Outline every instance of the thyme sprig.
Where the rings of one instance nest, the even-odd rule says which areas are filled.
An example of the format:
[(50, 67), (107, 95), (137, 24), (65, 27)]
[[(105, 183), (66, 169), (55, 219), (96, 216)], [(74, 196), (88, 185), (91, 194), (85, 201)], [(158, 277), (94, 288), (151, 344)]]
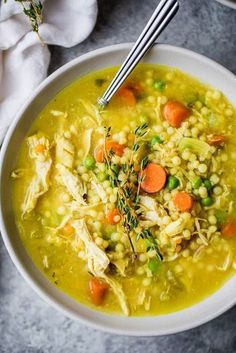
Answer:
[[(104, 151), (105, 163), (110, 182), (113, 187), (117, 187), (117, 207), (122, 217), (122, 225), (128, 237), (132, 251), (135, 257), (137, 257), (131, 236), (133, 231), (137, 232), (139, 226), (139, 222), (137, 212), (141, 184), (145, 177), (144, 172), (148, 162), (148, 157), (146, 156), (141, 160), (140, 167), (140, 172), (137, 174), (134, 169), (134, 162), (137, 153), (140, 148), (142, 140), (148, 131), (148, 125), (145, 123), (137, 128), (134, 133), (135, 135), (129, 162), (121, 165), (121, 170), (125, 176), (125, 181), (120, 180), (119, 177), (120, 170), (112, 162), (112, 158), (114, 154), (112, 148), (108, 151), (106, 151), (106, 144), (107, 140), (111, 135), (111, 127), (105, 128), (104, 147)], [(142, 238), (147, 240), (147, 251), (154, 250), (159, 260), (162, 260), (162, 256), (159, 250), (156, 240), (148, 229), (144, 229), (137, 235), (136, 240)], [(135, 184), (131, 179), (133, 175), (137, 175), (137, 183)]]
[(137, 205), (139, 201), (140, 197), (139, 196), (140, 192), (141, 184), (143, 181), (145, 177), (144, 173), (144, 169), (145, 169), (148, 163), (148, 158), (146, 155), (142, 160), (140, 166), (140, 172), (138, 176), (138, 185), (137, 190), (134, 201), (135, 203), (135, 205)]
[(135, 129), (134, 136), (134, 140), (132, 150), (128, 167), (128, 171), (127, 180), (128, 181), (131, 174), (133, 173), (134, 169), (134, 157), (140, 148), (140, 144), (144, 137), (148, 132), (148, 125), (149, 124), (145, 123)]
[[(37, 33), (38, 37), (42, 44), (43, 46), (44, 44), (44, 43), (39, 33), (39, 26), (42, 21), (42, 14), (43, 6), (40, 0), (14, 0), (22, 5), (23, 13), (25, 14), (29, 21), (31, 25), (33, 31)], [(5, 4), (7, 1), (8, 0), (4, 0)]]
[(146, 239), (147, 241), (147, 252), (154, 250), (157, 257), (161, 262), (163, 259), (163, 257), (160, 251), (157, 243), (155, 238), (153, 236), (149, 229), (143, 229), (137, 236), (137, 240), (141, 239), (139, 238)]
[(116, 169), (111, 160), (114, 153), (112, 147), (107, 153), (106, 148), (106, 144), (107, 140), (110, 136), (111, 127), (105, 128), (104, 149), (105, 164), (108, 172), (109, 177), (112, 187), (118, 187), (118, 197), (117, 206), (119, 211), (123, 217), (123, 226), (128, 237), (132, 251), (136, 258), (136, 254), (130, 233), (137, 227), (137, 222), (138, 222), (136, 214), (133, 209), (131, 203), (131, 190), (129, 187), (122, 185), (122, 182), (118, 178), (120, 172)]

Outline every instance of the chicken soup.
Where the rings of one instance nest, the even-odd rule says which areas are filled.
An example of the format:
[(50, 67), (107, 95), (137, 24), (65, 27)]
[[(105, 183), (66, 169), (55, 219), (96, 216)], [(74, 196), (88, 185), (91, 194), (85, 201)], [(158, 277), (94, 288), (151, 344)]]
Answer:
[(58, 94), (43, 110), (35, 120), (19, 151), (16, 167), (12, 174), (12, 193), (16, 224), (23, 243), (34, 262), (54, 285), (84, 305), (107, 313), (139, 316), (164, 314), (185, 308), (209, 296), (220, 287), (233, 275), (236, 267), (236, 214), (235, 210), (236, 186), (235, 109), (221, 92), (174, 68), (154, 65), (140, 65), (107, 106), (101, 110), (96, 103), (116, 73), (117, 68), (110, 68), (92, 73), (77, 80)]

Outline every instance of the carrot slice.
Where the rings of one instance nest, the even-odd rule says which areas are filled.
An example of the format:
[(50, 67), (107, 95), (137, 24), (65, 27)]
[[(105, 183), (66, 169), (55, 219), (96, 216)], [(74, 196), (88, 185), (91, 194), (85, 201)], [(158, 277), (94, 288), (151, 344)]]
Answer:
[(175, 252), (178, 253), (182, 250), (182, 249), (181, 245), (177, 245), (175, 249)]
[(94, 277), (89, 282), (89, 288), (92, 300), (95, 305), (101, 305), (103, 302), (107, 291), (109, 287), (108, 284), (105, 283), (99, 280), (98, 278)]
[(148, 163), (147, 167), (143, 170), (144, 179), (141, 184), (141, 188), (146, 192), (150, 193), (154, 193), (160, 191), (164, 186), (166, 182), (166, 172), (164, 168), (159, 165), (152, 163)]
[(214, 146), (219, 146), (225, 142), (225, 136), (221, 135), (215, 135), (213, 136), (207, 141), (209, 145)]
[(174, 197), (173, 200), (173, 202), (176, 208), (183, 212), (189, 211), (192, 209), (193, 205), (193, 198), (187, 192), (181, 191), (183, 192), (177, 192)]
[(120, 215), (117, 209), (115, 208), (111, 210), (106, 214), (107, 221), (109, 224), (114, 225), (119, 223), (121, 219)]
[(136, 98), (136, 96), (140, 96), (141, 92), (142, 94), (143, 89), (142, 85), (139, 83), (132, 82), (128, 82), (126, 86), (126, 88), (128, 88), (133, 91), (133, 92), (135, 96)]
[(103, 163), (104, 159), (104, 150), (102, 146), (98, 146), (95, 150), (94, 153), (94, 157), (97, 163)]
[(132, 141), (134, 141), (135, 135), (133, 133), (129, 133), (127, 136), (128, 141), (134, 142)]
[[(121, 157), (122, 156), (124, 152), (125, 146), (120, 144), (117, 142), (111, 140), (107, 140), (109, 141), (106, 141), (106, 151), (108, 152), (111, 150), (117, 155)], [(96, 162), (101, 163), (104, 161), (104, 148), (103, 146), (99, 146), (95, 149), (94, 154), (94, 155)]]
[(184, 120), (189, 117), (190, 113), (189, 109), (187, 109), (184, 105), (179, 102), (173, 101), (171, 100), (167, 102), (164, 107), (163, 112), (165, 119), (169, 122), (172, 127), (179, 128)]
[(68, 223), (64, 226), (63, 230), (65, 234), (66, 233), (68, 235), (69, 235), (73, 234), (74, 230), (74, 228)]
[(111, 148), (113, 152), (117, 155), (121, 157), (122, 156), (124, 152), (125, 146), (120, 144), (117, 142), (111, 140), (107, 140), (109, 141), (106, 141), (106, 150), (108, 153)]
[(45, 146), (43, 144), (39, 144), (35, 146), (35, 151), (38, 153), (43, 153), (45, 150)]
[(135, 106), (136, 104), (136, 99), (134, 94), (132, 90), (127, 87), (122, 87), (117, 93), (117, 97), (121, 97), (120, 98), (123, 102), (129, 106)]
[(226, 238), (228, 239), (234, 237), (232, 236), (236, 236), (236, 221), (234, 220), (230, 220), (222, 227), (221, 232), (222, 237)]
[(140, 170), (140, 166), (138, 165), (134, 165), (134, 170), (135, 172), (139, 172)]

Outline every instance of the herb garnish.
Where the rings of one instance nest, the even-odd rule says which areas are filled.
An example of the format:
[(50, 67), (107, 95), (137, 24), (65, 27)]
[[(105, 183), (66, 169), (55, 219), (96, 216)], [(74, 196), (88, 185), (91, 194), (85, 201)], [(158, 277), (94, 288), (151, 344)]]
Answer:
[[(20, 3), (23, 9), (24, 14), (27, 16), (30, 23), (33, 31), (36, 32), (42, 44), (44, 45), (44, 43), (39, 33), (39, 26), (42, 21), (42, 14), (43, 6), (40, 0), (15, 0), (15, 1)], [(8, 0), (4, 0), (5, 4), (7, 1)]]
[(135, 200), (134, 201), (136, 205), (139, 201), (139, 197), (141, 184), (143, 181), (145, 176), (144, 174), (144, 170), (146, 167), (148, 163), (148, 158), (146, 155), (142, 160), (140, 166), (140, 172), (138, 176), (138, 184), (137, 191), (135, 196)]
[(153, 250), (154, 250), (157, 257), (161, 262), (163, 259), (163, 257), (161, 253), (160, 252), (159, 248), (155, 239), (151, 233), (148, 229), (143, 229), (142, 232), (137, 235), (137, 240), (141, 238), (147, 240), (147, 252)]
[[(134, 143), (133, 141), (132, 151), (129, 162), (121, 165), (121, 169), (120, 171), (116, 164), (112, 163), (112, 158), (114, 154), (112, 148), (108, 151), (106, 151), (106, 144), (107, 140), (111, 135), (111, 127), (105, 128), (104, 151), (105, 163), (110, 182), (113, 187), (117, 187), (117, 207), (122, 217), (122, 225), (128, 237), (132, 251), (135, 257), (137, 256), (132, 240), (131, 236), (134, 231), (138, 233), (139, 222), (137, 212), (141, 184), (145, 176), (144, 171), (148, 163), (148, 157), (146, 156), (140, 161), (140, 171), (136, 172), (134, 169), (134, 162), (137, 157), (137, 153), (140, 148), (142, 141), (148, 130), (148, 126), (145, 122), (135, 130), (134, 135)], [(162, 260), (163, 258), (159, 250), (156, 240), (148, 229), (143, 229), (136, 237), (137, 240), (142, 238), (147, 240), (147, 251), (154, 250), (158, 259)], [(131, 180), (132, 175), (137, 177), (137, 183)], [(125, 177), (125, 180), (119, 178), (121, 171)]]

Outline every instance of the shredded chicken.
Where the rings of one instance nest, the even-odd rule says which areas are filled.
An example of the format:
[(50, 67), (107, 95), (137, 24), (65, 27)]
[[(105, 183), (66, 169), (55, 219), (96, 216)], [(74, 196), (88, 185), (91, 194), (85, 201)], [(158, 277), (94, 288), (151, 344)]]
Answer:
[(92, 185), (94, 190), (100, 198), (103, 203), (106, 204), (108, 200), (106, 191), (104, 189), (101, 185), (102, 184), (97, 183), (96, 180), (92, 180), (91, 182), (91, 186)]
[(74, 228), (76, 232), (76, 236), (82, 239), (83, 243), (84, 242), (87, 253), (89, 256), (88, 269), (93, 273), (99, 272), (104, 272), (107, 268), (110, 262), (108, 257), (107, 256), (104, 251), (103, 251), (96, 245), (91, 236), (87, 228), (86, 223), (84, 219), (80, 219), (82, 220), (77, 220), (72, 222), (71, 224)]
[(142, 305), (144, 304), (146, 295), (146, 289), (142, 289), (138, 291), (137, 298), (137, 305), (143, 306)]
[(200, 257), (203, 253), (206, 248), (206, 246), (204, 245), (200, 245), (196, 250), (193, 255), (193, 259), (196, 259)]
[(57, 135), (56, 140), (56, 163), (58, 163), (62, 164), (66, 167), (72, 170), (74, 158), (74, 147), (72, 143), (67, 139), (63, 136), (58, 137)]
[(42, 263), (43, 261), (43, 265), (45, 269), (49, 269), (49, 266), (48, 257), (49, 256), (45, 255), (43, 257)]
[(86, 111), (93, 120), (95, 124), (96, 125), (101, 126), (102, 122), (102, 118), (100, 113), (97, 107), (89, 102), (85, 100), (81, 99), (79, 101), (84, 107)]
[(151, 295), (148, 295), (144, 303), (144, 307), (146, 311), (149, 311), (151, 306), (151, 299), (152, 299)]
[[(140, 208), (138, 212), (141, 213), (141, 214), (145, 224), (149, 224), (149, 226), (157, 224), (157, 225), (161, 226), (162, 222), (162, 218), (167, 215), (165, 209), (152, 198), (148, 196), (140, 196), (139, 206)], [(145, 222), (145, 221), (149, 221), (147, 222)]]
[(88, 270), (96, 276), (101, 278), (105, 280), (110, 286), (117, 297), (123, 311), (125, 315), (129, 315), (129, 310), (126, 302), (126, 298), (121, 285), (115, 280), (109, 277), (105, 272), (107, 269), (110, 262), (108, 257), (105, 252), (98, 247), (94, 242), (87, 228), (86, 223), (84, 219), (80, 219), (72, 222), (71, 224), (74, 228), (76, 232), (76, 236), (80, 238), (84, 243), (88, 259)]
[(82, 133), (79, 137), (80, 145), (80, 151), (82, 152), (81, 154), (83, 161), (86, 158), (89, 153), (91, 146), (91, 142), (93, 129), (87, 129), (86, 131)]
[(233, 260), (233, 256), (232, 251), (230, 247), (231, 246), (228, 246), (228, 250), (226, 256), (224, 258), (222, 265), (218, 266), (216, 266), (217, 269), (221, 271), (227, 271), (231, 265)]
[(67, 112), (63, 112), (58, 110), (51, 110), (50, 112), (53, 116), (58, 117), (62, 117), (67, 118), (68, 114)]
[(165, 262), (171, 262), (175, 260), (177, 258), (178, 258), (179, 255), (176, 253), (170, 256), (165, 256), (164, 261)]
[(12, 170), (11, 176), (12, 178), (17, 179), (22, 178), (25, 174), (27, 170), (22, 168), (18, 168), (20, 169), (17, 169), (13, 171)]
[(103, 273), (102, 277), (110, 286), (118, 299), (122, 310), (125, 315), (128, 316), (129, 314), (129, 309), (127, 304), (127, 300), (123, 290), (121, 284), (112, 278), (104, 274)]
[(231, 214), (234, 208), (234, 204), (235, 202), (234, 201), (230, 201), (229, 204), (228, 209), (228, 213)]
[(97, 207), (102, 205), (102, 202), (94, 203), (96, 204), (82, 205), (80, 207), (76, 201), (71, 201), (73, 202), (68, 203), (68, 207), (73, 214), (73, 211), (76, 215), (76, 213), (80, 213), (82, 210), (84, 214), (85, 214), (91, 210), (95, 208), (96, 209)]
[(121, 276), (125, 277), (126, 275), (126, 268), (128, 267), (129, 263), (129, 258), (127, 257), (125, 258), (115, 260), (111, 260), (112, 264), (114, 264), (118, 271)]
[(157, 97), (156, 105), (155, 108), (155, 112), (157, 117), (160, 122), (161, 120), (162, 114), (161, 110), (162, 112), (162, 103), (163, 105), (162, 101), (162, 97)]
[(188, 225), (189, 227), (189, 219), (180, 218), (170, 223), (164, 228), (162, 232), (168, 236), (171, 237), (176, 236), (176, 235), (181, 233)]
[(75, 174), (70, 171), (62, 164), (57, 164), (56, 167), (59, 172), (61, 180), (62, 185), (64, 185), (70, 194), (73, 198), (73, 199), (77, 201), (79, 205), (86, 205), (86, 203), (83, 197), (86, 193), (86, 190), (84, 185), (77, 174)]
[[(50, 144), (49, 140), (43, 135), (41, 134), (36, 134), (27, 138), (27, 142), (29, 149), (29, 154), (31, 159), (39, 160), (40, 159), (42, 160), (47, 158), (49, 156)], [(37, 146), (38, 146), (41, 145), (45, 148), (44, 149), (43, 151), (39, 153), (37, 150)]]
[[(50, 148), (49, 140), (43, 136), (33, 135), (27, 139), (27, 141), (29, 146), (29, 150), (30, 158), (34, 160), (35, 166), (35, 171), (36, 175), (33, 178), (26, 192), (25, 198), (22, 206), (23, 216), (27, 213), (31, 212), (35, 207), (40, 196), (47, 192), (49, 188), (49, 174), (52, 163), (52, 161), (49, 150)], [(37, 145), (43, 146), (44, 150), (40, 153), (37, 152)]]
[(195, 218), (195, 224), (197, 231), (197, 233), (200, 239), (201, 239), (203, 244), (207, 246), (208, 244), (208, 242), (206, 238), (202, 233), (202, 232), (199, 221), (200, 219)]

